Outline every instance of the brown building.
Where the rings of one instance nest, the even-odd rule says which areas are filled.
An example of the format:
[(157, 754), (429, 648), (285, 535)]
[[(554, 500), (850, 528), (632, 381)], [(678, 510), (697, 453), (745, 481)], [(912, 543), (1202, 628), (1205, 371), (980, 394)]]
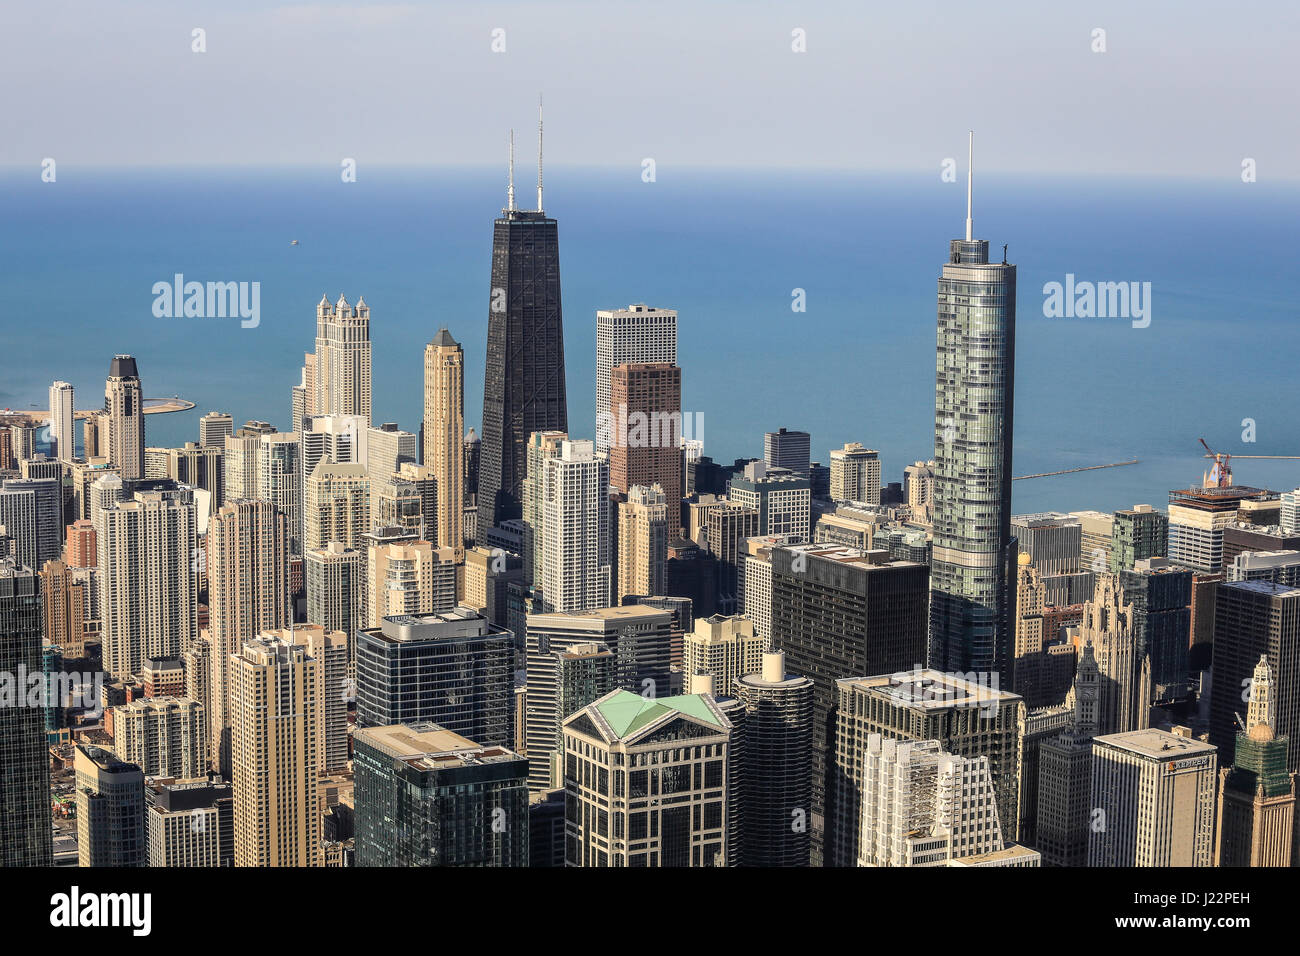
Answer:
[(79, 573), (61, 560), (46, 561), (40, 575), (43, 596), (44, 634), (47, 641), (60, 647), (64, 658), (69, 660), (85, 657), (86, 619), (96, 616), (90, 606), (90, 591), (88, 572)]
[(681, 368), (667, 363), (632, 363), (614, 366), (611, 377), (611, 416), (614, 425), (610, 451), (610, 486), (626, 496), (634, 485), (651, 486), (657, 483), (663, 489), (669, 515), (676, 515), (680, 511), (682, 468), (681, 433)]
[(70, 568), (96, 567), (96, 538), (92, 521), (84, 519), (80, 519), (67, 526), (64, 557), (65, 562)]

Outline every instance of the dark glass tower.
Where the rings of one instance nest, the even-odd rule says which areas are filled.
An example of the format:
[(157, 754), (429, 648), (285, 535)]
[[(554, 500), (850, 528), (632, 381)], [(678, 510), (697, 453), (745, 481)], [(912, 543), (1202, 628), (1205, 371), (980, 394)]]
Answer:
[(1016, 266), (1003, 263), (989, 263), (989, 241), (973, 239), (969, 172), (966, 238), (950, 241), (950, 256), (938, 282), (933, 541), (930, 623), (930, 667), (947, 672), (997, 672), (1007, 682), (1014, 606), (1016, 539), (1010, 534), (1011, 505)]
[(541, 151), (541, 125), (539, 120), (539, 170), (537, 211), (514, 209), (513, 156), (507, 207), (494, 224), (484, 396), (483, 423), (478, 482), (478, 526), (481, 532), (508, 519), (522, 517), (521, 483), (526, 473), (526, 442), (532, 431), (568, 430), (557, 221), (542, 212)]

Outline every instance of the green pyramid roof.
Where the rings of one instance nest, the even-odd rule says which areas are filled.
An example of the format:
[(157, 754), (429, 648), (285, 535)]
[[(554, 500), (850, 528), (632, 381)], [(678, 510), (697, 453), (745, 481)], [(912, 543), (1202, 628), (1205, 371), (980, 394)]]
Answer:
[(701, 695), (685, 695), (656, 699), (647, 698), (621, 689), (596, 704), (598, 711), (619, 738), (625, 737), (672, 711), (702, 720), (719, 728), (723, 726), (716, 715), (711, 711)]

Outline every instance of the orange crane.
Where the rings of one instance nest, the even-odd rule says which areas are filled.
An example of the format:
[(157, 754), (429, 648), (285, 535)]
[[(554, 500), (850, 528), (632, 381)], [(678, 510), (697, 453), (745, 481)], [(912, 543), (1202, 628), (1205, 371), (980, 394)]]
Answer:
[[(1203, 477), (1203, 488), (1225, 488), (1232, 487), (1231, 454), (1223, 452), (1214, 452), (1202, 437), (1200, 442), (1206, 451), (1205, 458), (1211, 458), (1215, 461), (1210, 471)], [(1299, 456), (1236, 455), (1236, 458), (1262, 460), (1300, 460)]]

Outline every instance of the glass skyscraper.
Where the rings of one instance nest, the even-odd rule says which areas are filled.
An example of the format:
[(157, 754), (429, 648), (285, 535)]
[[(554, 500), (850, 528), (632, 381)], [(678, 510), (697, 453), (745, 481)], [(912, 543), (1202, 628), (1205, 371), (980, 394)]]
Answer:
[(930, 666), (943, 671), (1008, 673), (1016, 543), (1010, 530), (1015, 324), (1016, 266), (1003, 263), (989, 263), (989, 241), (973, 239), (969, 187), (966, 238), (950, 241), (950, 257), (939, 278), (936, 365), (935, 457), (930, 627)]

